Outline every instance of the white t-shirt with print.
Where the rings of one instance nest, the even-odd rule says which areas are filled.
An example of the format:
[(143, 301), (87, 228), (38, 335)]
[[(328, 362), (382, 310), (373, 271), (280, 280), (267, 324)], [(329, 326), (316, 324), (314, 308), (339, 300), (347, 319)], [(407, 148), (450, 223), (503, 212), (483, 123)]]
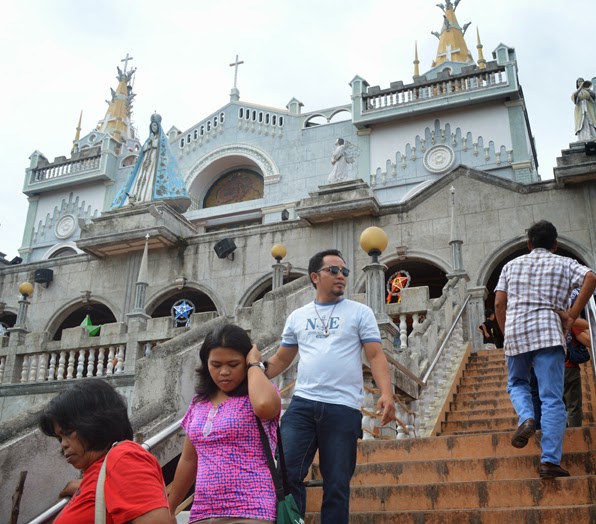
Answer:
[[(281, 346), (298, 346), (299, 352), (298, 374), (294, 394), (305, 399), (348, 406), (360, 410), (363, 399), (362, 356), (362, 344), (368, 342), (381, 342), (380, 333), (374, 313), (368, 306), (342, 298), (338, 302), (328, 303), (312, 302), (294, 311), (287, 319), (282, 336)], [(323, 335), (326, 327), (329, 331), (329, 336)]]

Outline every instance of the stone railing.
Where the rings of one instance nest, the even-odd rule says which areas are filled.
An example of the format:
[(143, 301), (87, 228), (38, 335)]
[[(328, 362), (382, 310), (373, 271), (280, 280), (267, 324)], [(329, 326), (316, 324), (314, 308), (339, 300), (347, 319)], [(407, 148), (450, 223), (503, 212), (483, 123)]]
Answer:
[(394, 107), (459, 93), (483, 90), (502, 85), (508, 85), (507, 71), (503, 68), (496, 71), (477, 73), (465, 76), (437, 80), (420, 85), (409, 85), (401, 88), (378, 91), (369, 89), (368, 94), (363, 95), (363, 113), (379, 110), (390, 107)]
[(59, 164), (53, 164), (48, 166), (36, 168), (32, 171), (30, 183), (39, 182), (59, 177), (83, 173), (91, 171), (98, 170), (100, 166), (101, 155), (97, 155), (89, 158), (66, 162)]
[[(172, 327), (171, 317), (148, 319), (143, 329), (138, 329), (134, 324), (116, 323), (103, 325), (99, 337), (89, 337), (84, 327), (77, 327), (63, 330), (61, 341), (47, 341), (47, 332), (26, 334), (21, 344), (13, 344), (9, 337), (9, 343), (0, 347), (0, 385), (40, 383), (99, 376), (110, 376), (128, 374), (134, 374), (137, 359), (150, 356), (156, 345), (187, 331), (188, 327)], [(192, 315), (191, 320), (191, 328), (218, 316), (216, 311)]]
[[(378, 427), (378, 420), (365, 414), (363, 422), (369, 434), (381, 438), (408, 438), (426, 436), (434, 427), (433, 421), (438, 417), (437, 409), (441, 407), (453, 380), (453, 374), (463, 355), (467, 339), (465, 314), (469, 299), (464, 278), (453, 277), (445, 284), (441, 297), (430, 300), (428, 287), (409, 288), (402, 291), (401, 303), (386, 305), (386, 312), (398, 329), (396, 334), (386, 337), (392, 344), (391, 348), (383, 347), (390, 361), (394, 361), (395, 375), (394, 384), (401, 393), (396, 395), (398, 421), (394, 427)], [(376, 398), (371, 392), (372, 381), (365, 376), (365, 394), (364, 409), (374, 413)], [(409, 335), (407, 317), (411, 317), (411, 329)], [(412, 384), (417, 388), (418, 394), (411, 392)], [(410, 387), (406, 395), (404, 387), (406, 382)]]

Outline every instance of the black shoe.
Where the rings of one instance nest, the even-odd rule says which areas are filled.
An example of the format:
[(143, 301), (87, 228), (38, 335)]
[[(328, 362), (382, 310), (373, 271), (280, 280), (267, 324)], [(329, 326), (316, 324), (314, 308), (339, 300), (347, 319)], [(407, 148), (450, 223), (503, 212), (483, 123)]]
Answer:
[(511, 443), (513, 447), (518, 448), (524, 448), (527, 444), (529, 439), (534, 435), (536, 431), (535, 419), (529, 418), (520, 425), (512, 438)]
[(540, 464), (540, 477), (544, 479), (551, 479), (559, 477), (566, 477), (570, 476), (570, 473), (559, 465), (556, 465), (548, 462), (544, 462)]

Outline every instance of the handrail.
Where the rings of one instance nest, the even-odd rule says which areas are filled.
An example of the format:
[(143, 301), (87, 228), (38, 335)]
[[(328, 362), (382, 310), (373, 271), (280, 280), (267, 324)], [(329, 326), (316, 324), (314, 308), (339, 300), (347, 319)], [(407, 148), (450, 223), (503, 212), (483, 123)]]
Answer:
[[(140, 445), (148, 451), (150, 451), (156, 446), (177, 432), (183, 419), (182, 418), (168, 426)], [(56, 516), (64, 507), (68, 503), (69, 497), (62, 499), (57, 503), (49, 508), (29, 522), (28, 524), (44, 524), (49, 519)]]
[(596, 376), (596, 347), (595, 349), (596, 335), (595, 331), (596, 329), (596, 303), (593, 295), (588, 302), (585, 307), (586, 318), (588, 322), (591, 346), (590, 349), (591, 354), (592, 366)]
[(422, 379), (423, 384), (426, 385), (431, 374), (440, 357), (446, 346), (449, 339), (461, 317), (466, 308), (471, 296), (468, 294), (465, 299), (458, 312), (449, 330), (443, 340), (431, 364), (424, 375)]

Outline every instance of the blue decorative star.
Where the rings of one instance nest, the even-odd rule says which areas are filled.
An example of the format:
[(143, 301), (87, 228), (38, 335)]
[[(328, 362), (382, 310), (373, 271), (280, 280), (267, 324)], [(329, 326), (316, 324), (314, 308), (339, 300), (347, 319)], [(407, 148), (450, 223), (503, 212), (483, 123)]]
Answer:
[(181, 303), (173, 308), (175, 312), (175, 320), (188, 320), (194, 309), (194, 307), (190, 305), (185, 301), (183, 300)]

